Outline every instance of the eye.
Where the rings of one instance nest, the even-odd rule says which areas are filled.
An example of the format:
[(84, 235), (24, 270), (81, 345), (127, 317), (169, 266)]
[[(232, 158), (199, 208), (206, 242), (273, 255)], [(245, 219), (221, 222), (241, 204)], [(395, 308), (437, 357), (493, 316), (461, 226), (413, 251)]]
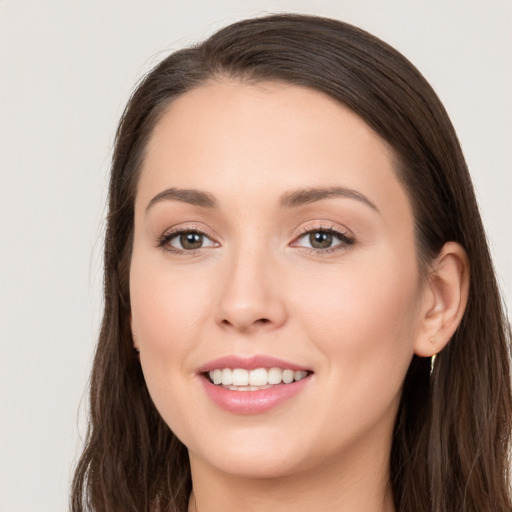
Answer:
[(316, 252), (331, 252), (335, 250), (340, 249), (348, 245), (352, 245), (354, 243), (354, 239), (348, 235), (332, 228), (319, 228), (306, 230), (291, 246), (298, 246), (310, 249)]
[(172, 252), (192, 252), (207, 247), (212, 247), (217, 246), (216, 242), (212, 241), (206, 234), (196, 230), (186, 229), (188, 230), (181, 230), (172, 232), (164, 235), (160, 240), (158, 245)]

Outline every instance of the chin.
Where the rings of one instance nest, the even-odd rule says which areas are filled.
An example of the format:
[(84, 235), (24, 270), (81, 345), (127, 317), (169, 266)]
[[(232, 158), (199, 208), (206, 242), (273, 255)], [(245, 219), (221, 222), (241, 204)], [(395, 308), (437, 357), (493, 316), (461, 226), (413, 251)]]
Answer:
[(219, 439), (218, 437), (206, 446), (196, 446), (188, 449), (192, 466), (196, 459), (220, 472), (241, 478), (256, 479), (262, 479), (283, 477), (294, 473), (306, 468), (305, 457), (301, 457), (297, 450), (298, 445), (291, 440), (287, 443), (283, 443), (281, 434), (272, 438), (255, 432), (249, 436), (235, 435), (228, 439)]
[(301, 468), (297, 466), (296, 462), (286, 457), (281, 457), (276, 454), (262, 455), (260, 451), (256, 457), (254, 454), (247, 455), (243, 453), (234, 454), (229, 456), (211, 457), (205, 462), (212, 466), (219, 472), (230, 475), (234, 477), (248, 479), (268, 479), (285, 477), (301, 470)]

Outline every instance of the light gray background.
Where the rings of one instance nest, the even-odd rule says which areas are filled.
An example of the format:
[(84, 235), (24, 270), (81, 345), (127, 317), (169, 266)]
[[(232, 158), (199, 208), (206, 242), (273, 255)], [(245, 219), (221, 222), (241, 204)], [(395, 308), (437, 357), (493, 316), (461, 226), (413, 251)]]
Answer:
[(0, 512), (66, 511), (70, 475), (85, 429), (85, 405), (83, 399), (101, 314), (101, 255), (106, 179), (115, 126), (136, 79), (172, 50), (204, 38), (217, 28), (243, 17), (288, 10), (332, 16), (359, 25), (394, 45), (418, 66), (439, 94), (455, 124), (473, 176), (502, 285), (509, 305), (512, 298), (512, 93), (512, 0), (393, 0), (290, 0), (286, 1), (224, 0), (198, 1), (0, 0), (0, 420)]

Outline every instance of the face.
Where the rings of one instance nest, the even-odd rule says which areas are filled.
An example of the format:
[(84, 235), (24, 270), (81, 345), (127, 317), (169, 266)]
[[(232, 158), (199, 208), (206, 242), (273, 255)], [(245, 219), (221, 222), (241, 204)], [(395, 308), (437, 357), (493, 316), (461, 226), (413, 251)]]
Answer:
[(277, 83), (251, 85), (228, 80), (208, 83), (181, 96), (171, 104), (150, 139), (136, 194), (134, 242), (130, 276), (131, 325), (149, 392), (163, 419), (188, 448), (192, 465), (202, 465), (227, 473), (256, 477), (284, 475), (341, 464), (352, 459), (373, 461), (376, 453), (388, 453), (403, 379), (414, 352), (414, 341), (418, 336), (423, 287), (418, 270), (413, 218), (408, 198), (397, 178), (391, 150), (356, 114), (318, 91)]

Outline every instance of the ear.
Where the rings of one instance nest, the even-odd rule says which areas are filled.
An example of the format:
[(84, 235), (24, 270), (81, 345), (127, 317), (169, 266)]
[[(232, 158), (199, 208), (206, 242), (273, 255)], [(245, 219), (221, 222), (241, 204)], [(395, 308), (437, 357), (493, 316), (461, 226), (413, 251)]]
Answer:
[(466, 253), (462, 246), (454, 242), (448, 242), (443, 247), (438, 256), (431, 265), (431, 269), (426, 279), (423, 306), (421, 312), (421, 331), (415, 342), (414, 348), (415, 354), (421, 357), (430, 357), (438, 353), (447, 345), (461, 321), (467, 304), (470, 278), (470, 272), (469, 261)]

